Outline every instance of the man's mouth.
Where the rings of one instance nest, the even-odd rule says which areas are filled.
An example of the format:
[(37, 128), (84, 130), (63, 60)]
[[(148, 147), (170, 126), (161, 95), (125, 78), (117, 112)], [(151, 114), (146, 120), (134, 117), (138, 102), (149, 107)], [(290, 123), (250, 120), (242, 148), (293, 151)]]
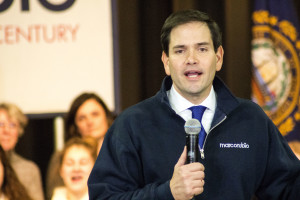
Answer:
[(184, 73), (184, 75), (190, 78), (195, 78), (202, 74), (202, 72), (198, 71), (188, 71)]

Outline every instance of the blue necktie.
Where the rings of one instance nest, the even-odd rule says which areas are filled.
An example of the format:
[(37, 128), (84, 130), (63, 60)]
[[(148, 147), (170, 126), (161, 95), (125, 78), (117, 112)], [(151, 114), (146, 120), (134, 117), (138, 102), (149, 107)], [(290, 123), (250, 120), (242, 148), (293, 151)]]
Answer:
[(192, 118), (194, 118), (198, 120), (199, 120), (199, 121), (201, 125), (201, 129), (199, 135), (199, 145), (201, 149), (203, 148), (203, 144), (207, 134), (206, 133), (203, 126), (201, 121), (202, 119), (203, 114), (206, 108), (205, 106), (193, 106), (189, 108), (192, 112)]

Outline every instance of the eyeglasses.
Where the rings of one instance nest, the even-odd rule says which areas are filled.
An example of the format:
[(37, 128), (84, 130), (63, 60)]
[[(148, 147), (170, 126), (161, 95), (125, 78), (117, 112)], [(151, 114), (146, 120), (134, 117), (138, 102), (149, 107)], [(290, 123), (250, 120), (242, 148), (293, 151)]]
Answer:
[(11, 123), (13, 122), (10, 123), (0, 122), (0, 128), (4, 128), (7, 127), (9, 129), (16, 129), (18, 127), (16, 123)]

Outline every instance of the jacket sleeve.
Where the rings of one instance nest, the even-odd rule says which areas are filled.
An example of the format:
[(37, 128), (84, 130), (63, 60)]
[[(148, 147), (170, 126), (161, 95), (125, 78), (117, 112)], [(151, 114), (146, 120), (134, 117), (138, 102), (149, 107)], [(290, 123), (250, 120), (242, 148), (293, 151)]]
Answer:
[(300, 162), (294, 154), (290, 148), (288, 144), (279, 131), (272, 122), (270, 122), (268, 134), (269, 134), (268, 143), (268, 158), (264, 176), (260, 185), (257, 192), (257, 196), (261, 199), (273, 199), (271, 200), (280, 199), (284, 199), (289, 200), (300, 199)]
[(88, 181), (89, 197), (92, 200), (103, 200), (107, 199), (111, 200), (115, 199), (122, 200), (130, 199), (135, 200), (151, 199), (164, 200), (173, 199), (169, 185), (169, 181), (163, 182), (156, 182), (145, 184), (144, 179), (143, 164), (140, 157), (138, 149), (135, 144), (133, 144), (131, 137), (129, 133), (128, 127), (124, 128), (127, 125), (118, 125), (118, 127), (113, 125), (109, 130), (105, 137), (102, 147)]

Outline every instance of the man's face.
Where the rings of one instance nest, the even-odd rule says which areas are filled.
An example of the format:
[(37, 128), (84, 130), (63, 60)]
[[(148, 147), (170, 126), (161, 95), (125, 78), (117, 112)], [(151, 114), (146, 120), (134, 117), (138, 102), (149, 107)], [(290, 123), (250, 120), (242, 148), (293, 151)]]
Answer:
[(169, 55), (168, 57), (163, 51), (162, 58), (166, 74), (171, 76), (173, 81), (174, 86), (177, 92), (181, 94), (186, 99), (195, 104), (199, 104), (209, 95), (214, 77), (216, 72), (221, 69), (223, 60), (223, 51), (222, 46), (218, 48), (217, 52), (214, 51), (213, 43), (209, 29), (205, 23), (197, 22), (191, 22), (189, 23), (183, 24), (173, 28), (170, 34)]

